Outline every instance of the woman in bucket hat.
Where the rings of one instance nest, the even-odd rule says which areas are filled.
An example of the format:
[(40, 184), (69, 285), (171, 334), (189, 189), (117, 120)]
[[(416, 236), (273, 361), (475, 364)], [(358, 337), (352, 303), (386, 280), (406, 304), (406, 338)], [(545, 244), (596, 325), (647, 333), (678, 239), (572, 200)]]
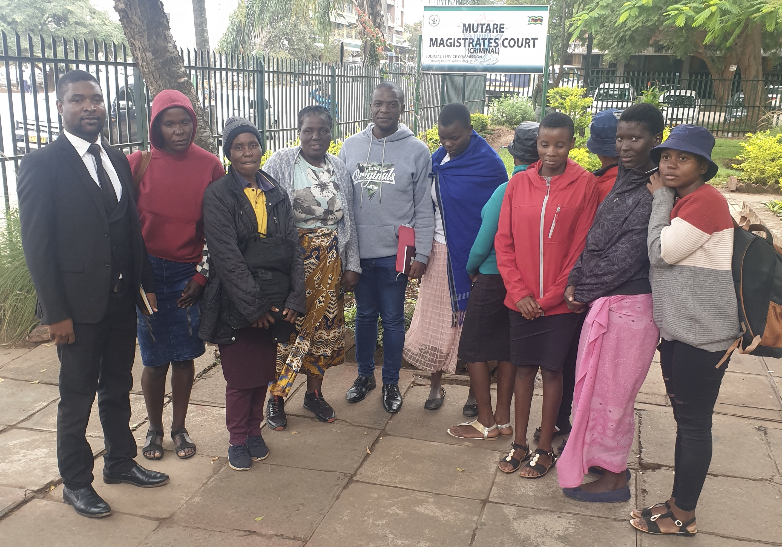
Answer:
[(659, 172), (650, 179), (649, 188), (654, 197), (649, 227), (648, 246), (655, 321), (660, 329), (662, 340), (659, 347), (662, 373), (677, 425), (673, 490), (669, 500), (632, 513), (631, 525), (642, 532), (654, 534), (692, 535), (697, 531), (695, 509), (706, 478), (712, 455), (712, 415), (726, 367), (718, 365), (739, 332), (737, 306), (731, 270), (733, 246), (733, 221), (725, 198), (713, 187), (705, 183), (719, 171), (717, 165), (710, 159), (715, 139), (707, 129), (692, 125), (680, 125), (673, 129), (668, 139), (651, 152), (652, 159), (659, 162)]

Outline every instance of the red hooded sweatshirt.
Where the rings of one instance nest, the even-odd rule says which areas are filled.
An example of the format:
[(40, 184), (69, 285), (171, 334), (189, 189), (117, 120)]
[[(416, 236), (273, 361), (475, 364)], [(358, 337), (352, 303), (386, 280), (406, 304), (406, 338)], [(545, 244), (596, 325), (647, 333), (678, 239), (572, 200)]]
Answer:
[[(194, 138), (197, 125), (195, 114), (189, 100), (183, 93), (173, 90), (164, 90), (155, 97), (152, 105), (151, 128), (150, 134), (152, 158), (140, 182), (137, 195), (137, 204), (141, 222), (142, 235), (150, 255), (175, 262), (192, 263), (201, 261), (204, 243), (202, 209), (203, 194), (207, 186), (226, 174), (218, 157), (192, 143), (184, 153), (172, 154), (164, 150), (161, 133), (154, 130), (157, 119), (164, 110), (174, 107), (185, 108), (192, 119)], [(137, 173), (142, 161), (141, 151), (137, 151), (128, 157), (133, 174)], [(196, 274), (196, 280), (202, 284), (207, 281), (201, 274)]]
[(569, 273), (582, 251), (599, 202), (599, 197), (594, 176), (569, 159), (564, 174), (552, 178), (549, 185), (539, 173), (540, 165), (539, 161), (513, 176), (508, 185), (502, 205), (495, 245), (498, 266), (507, 290), (505, 306), (517, 312), (516, 303), (528, 296), (535, 298), (546, 316), (570, 312), (563, 299)]

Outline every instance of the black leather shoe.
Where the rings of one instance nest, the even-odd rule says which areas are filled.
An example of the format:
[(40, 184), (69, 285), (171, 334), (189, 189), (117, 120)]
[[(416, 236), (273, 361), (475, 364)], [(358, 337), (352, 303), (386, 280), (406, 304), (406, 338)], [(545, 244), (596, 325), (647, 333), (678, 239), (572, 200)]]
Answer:
[(325, 400), (319, 390), (316, 390), (312, 393), (305, 393), (303, 404), (304, 408), (314, 413), (318, 420), (322, 422), (331, 423), (335, 421), (335, 413), (333, 409)]
[(132, 469), (124, 473), (111, 473), (104, 470), (103, 475), (103, 479), (106, 484), (113, 484), (126, 483), (145, 488), (159, 487), (169, 482), (169, 476), (166, 474), (146, 469), (136, 463)]
[(370, 376), (368, 377), (359, 375), (354, 382), (352, 387), (347, 392), (346, 397), (348, 403), (356, 403), (364, 400), (368, 393), (368, 392), (376, 388), (376, 382), (374, 376)]
[(285, 401), (283, 396), (272, 395), (268, 398), (265, 418), (267, 426), (274, 431), (283, 431), (287, 426), (287, 418), (284, 406)]
[(78, 489), (72, 490), (66, 487), (63, 490), (63, 498), (64, 502), (72, 506), (79, 515), (90, 518), (103, 518), (109, 516), (112, 512), (110, 507), (96, 492), (92, 486), (88, 486)]
[(401, 409), (402, 403), (402, 398), (401, 393), (397, 384), (384, 384), (382, 390), (382, 400), (384, 409), (389, 413), (397, 413)]

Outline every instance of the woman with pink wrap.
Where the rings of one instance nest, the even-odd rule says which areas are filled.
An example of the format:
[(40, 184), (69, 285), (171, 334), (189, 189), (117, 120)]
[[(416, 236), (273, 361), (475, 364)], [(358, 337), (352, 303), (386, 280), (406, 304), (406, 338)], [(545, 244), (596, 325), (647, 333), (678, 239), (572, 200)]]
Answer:
[[(625, 110), (620, 117), (617, 129), (616, 150), (620, 159), (618, 175), (614, 186), (598, 209), (583, 252), (570, 273), (564, 299), (572, 311), (588, 313), (581, 333), (576, 368), (573, 427), (558, 464), (559, 483), (567, 497), (586, 502), (622, 502), (630, 499), (628, 459), (634, 436), (634, 404), (636, 396), (647, 375), (659, 338), (659, 331), (654, 322), (647, 247), (647, 233), (652, 204), (646, 185), (656, 168), (649, 155), (652, 148), (660, 143), (664, 124), (663, 115), (652, 104), (639, 104)], [(587, 472), (600, 474), (598, 481), (581, 484)]]

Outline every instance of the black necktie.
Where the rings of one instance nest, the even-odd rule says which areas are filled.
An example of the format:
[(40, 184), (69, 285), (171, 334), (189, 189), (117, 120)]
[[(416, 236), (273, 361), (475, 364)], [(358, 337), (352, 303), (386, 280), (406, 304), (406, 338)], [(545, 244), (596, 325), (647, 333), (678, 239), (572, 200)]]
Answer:
[(95, 158), (98, 177), (105, 209), (110, 214), (118, 204), (118, 200), (112, 183), (106, 171), (103, 166), (101, 158), (101, 149), (100, 145), (95, 143), (89, 146), (89, 151)]

